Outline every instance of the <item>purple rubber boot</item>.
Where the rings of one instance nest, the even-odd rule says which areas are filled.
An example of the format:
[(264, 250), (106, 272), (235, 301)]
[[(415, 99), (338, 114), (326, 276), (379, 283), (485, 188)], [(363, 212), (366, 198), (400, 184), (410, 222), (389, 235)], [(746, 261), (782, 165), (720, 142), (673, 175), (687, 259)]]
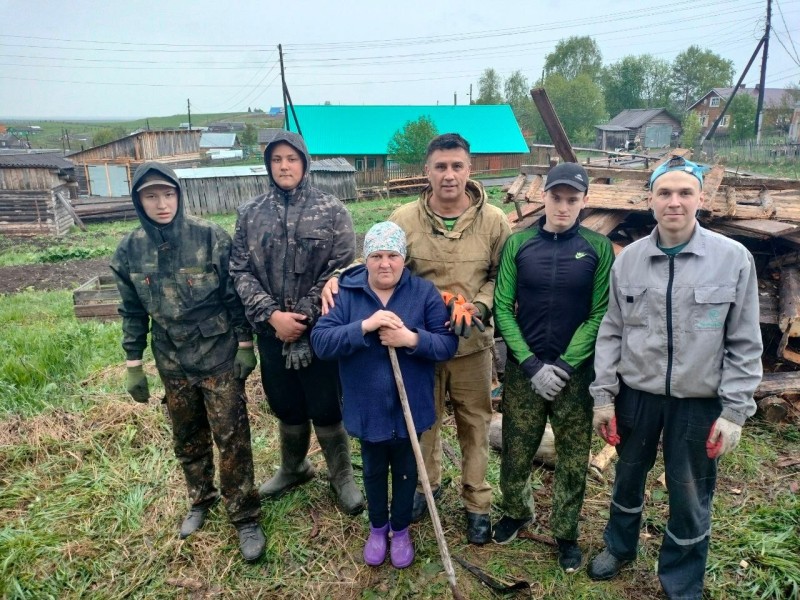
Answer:
[(414, 546), (409, 531), (409, 527), (398, 531), (392, 530), (390, 553), (391, 563), (395, 568), (400, 569), (410, 566), (414, 560), (415, 554)]
[(388, 541), (389, 524), (388, 523), (382, 527), (376, 528), (370, 525), (370, 534), (365, 544), (363, 554), (365, 563), (369, 566), (380, 566), (385, 560), (387, 551)]

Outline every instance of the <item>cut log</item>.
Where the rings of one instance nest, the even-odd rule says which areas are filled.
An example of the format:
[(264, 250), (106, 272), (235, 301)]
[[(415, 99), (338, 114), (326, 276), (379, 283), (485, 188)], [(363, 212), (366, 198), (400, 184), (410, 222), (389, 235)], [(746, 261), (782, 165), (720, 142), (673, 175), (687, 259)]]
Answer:
[(779, 289), (779, 310), (778, 327), (783, 333), (782, 337), (778, 346), (778, 357), (786, 359), (796, 363), (800, 362), (800, 355), (794, 350), (789, 347), (789, 339), (800, 337), (800, 270), (796, 267), (781, 268), (781, 277)]
[[(542, 439), (534, 457), (534, 461), (549, 467), (554, 467), (556, 458), (553, 432), (549, 423), (546, 423), (545, 430)], [(491, 448), (499, 452), (502, 450), (502, 419), (503, 415), (500, 413), (493, 413), (489, 433), (489, 443)]]
[(590, 468), (590, 472), (600, 479), (604, 479), (604, 472), (617, 456), (616, 448), (610, 444), (606, 444), (604, 448), (596, 455), (592, 457), (589, 464)]
[(754, 395), (757, 399), (773, 395), (782, 395), (800, 393), (800, 372), (792, 371), (794, 372), (764, 373), (762, 380), (757, 389)]
[(773, 423), (779, 423), (785, 420), (789, 412), (789, 404), (782, 398), (778, 396), (768, 396), (758, 401), (757, 404), (759, 412), (766, 421)]

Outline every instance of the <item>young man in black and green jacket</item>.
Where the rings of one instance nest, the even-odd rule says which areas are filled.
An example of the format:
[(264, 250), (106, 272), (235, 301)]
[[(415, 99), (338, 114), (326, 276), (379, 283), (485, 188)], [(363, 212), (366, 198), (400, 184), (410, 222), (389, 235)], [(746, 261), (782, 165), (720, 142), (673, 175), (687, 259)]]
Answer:
[(550, 525), (558, 545), (559, 563), (568, 573), (580, 567), (582, 557), (577, 542), (578, 519), (584, 498), (586, 469), (590, 450), (592, 427), (592, 400), (587, 388), (592, 380), (591, 365), (598, 328), (607, 307), (610, 269), (613, 261), (613, 250), (608, 238), (579, 225), (578, 218), (587, 201), (588, 178), (584, 169), (576, 163), (563, 163), (550, 170), (542, 196), (546, 214), (535, 225), (510, 237), (504, 247), (494, 296), (496, 324), (508, 347), (508, 360), (502, 405), (503, 427), (500, 484), (505, 515), (494, 527), (494, 542), (509, 543), (533, 518), (533, 498), (530, 486), (531, 466), (549, 416), (555, 437), (556, 460), (553, 506)]

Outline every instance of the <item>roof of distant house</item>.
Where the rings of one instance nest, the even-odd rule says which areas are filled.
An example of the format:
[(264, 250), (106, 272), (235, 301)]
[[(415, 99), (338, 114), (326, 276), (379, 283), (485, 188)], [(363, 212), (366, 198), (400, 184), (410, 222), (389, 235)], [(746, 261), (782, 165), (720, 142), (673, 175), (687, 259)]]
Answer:
[[(310, 154), (315, 155), (387, 155), (387, 146), (394, 133), (403, 128), (406, 123), (427, 115), (433, 122), (439, 133), (458, 132), (470, 143), (472, 153), (479, 154), (512, 153), (525, 153), (529, 151), (518, 124), (509, 105), (460, 105), (428, 106), (388, 105), (370, 106), (303, 105), (294, 107)], [(288, 120), (290, 130), (298, 131), (291, 110)]]
[[(780, 106), (784, 97), (790, 90), (783, 88), (768, 88), (764, 87), (764, 108), (776, 108)], [(733, 87), (718, 87), (711, 90), (705, 94), (694, 103), (688, 107), (687, 111), (693, 108), (702, 101), (710, 94), (713, 93), (727, 101), (734, 89)], [(757, 100), (760, 91), (756, 87), (750, 88), (744, 87), (739, 90), (736, 95), (744, 93)], [(792, 104), (790, 101), (786, 107), (791, 108)]]
[(237, 133), (219, 133), (203, 132), (200, 139), (199, 146), (201, 148), (231, 148), (236, 145), (237, 137)]
[(60, 169), (73, 169), (75, 164), (56, 153), (23, 153), (18, 154), (0, 154), (0, 168), (4, 167), (9, 168), (37, 168)]
[(312, 161), (309, 171), (312, 172), (356, 172), (356, 168), (340, 156), (335, 158), (327, 158), (316, 161)]
[(624, 109), (607, 123), (606, 126), (617, 126), (629, 129), (638, 129), (663, 112), (666, 112), (668, 116), (677, 121), (665, 108), (654, 108), (650, 109)]
[(281, 128), (267, 128), (263, 129), (258, 129), (258, 137), (257, 144), (267, 144), (273, 140), (275, 136), (285, 130)]

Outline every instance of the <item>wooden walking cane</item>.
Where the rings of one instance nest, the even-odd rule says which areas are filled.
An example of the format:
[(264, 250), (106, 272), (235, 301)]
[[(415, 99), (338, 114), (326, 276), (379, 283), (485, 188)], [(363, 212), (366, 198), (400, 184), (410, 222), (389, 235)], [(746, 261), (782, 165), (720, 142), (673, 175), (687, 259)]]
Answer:
[(455, 572), (443, 531), (420, 449), (404, 383), (398, 361), (395, 348), (388, 347), (392, 368), (409, 436), (417, 465), (418, 471), (433, 524), (436, 539), (452, 593), (455, 600), (463, 600), (463, 596), (458, 592), (456, 585)]

